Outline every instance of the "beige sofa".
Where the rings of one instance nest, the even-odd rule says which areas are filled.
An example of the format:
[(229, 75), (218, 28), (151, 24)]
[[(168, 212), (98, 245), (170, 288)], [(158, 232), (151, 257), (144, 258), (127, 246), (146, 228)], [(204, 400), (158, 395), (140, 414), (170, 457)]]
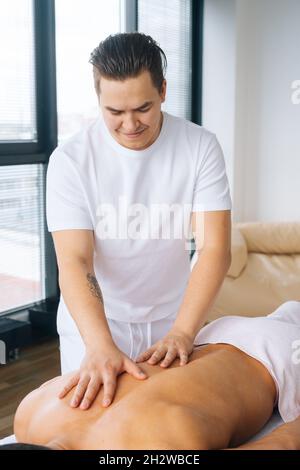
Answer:
[[(260, 316), (273, 312), (280, 304), (288, 300), (300, 300), (300, 222), (265, 223), (257, 222), (245, 223), (234, 224), (232, 230), (232, 263), (223, 284), (208, 318), (208, 322), (224, 315)], [(192, 267), (195, 261), (193, 256)]]

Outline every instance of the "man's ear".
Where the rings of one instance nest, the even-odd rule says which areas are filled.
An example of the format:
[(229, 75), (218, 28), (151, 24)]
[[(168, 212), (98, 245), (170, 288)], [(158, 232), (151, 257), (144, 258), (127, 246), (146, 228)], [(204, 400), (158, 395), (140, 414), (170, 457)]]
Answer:
[(162, 86), (160, 95), (161, 99), (162, 104), (165, 100), (166, 94), (167, 83), (166, 79), (164, 79), (162, 85)]

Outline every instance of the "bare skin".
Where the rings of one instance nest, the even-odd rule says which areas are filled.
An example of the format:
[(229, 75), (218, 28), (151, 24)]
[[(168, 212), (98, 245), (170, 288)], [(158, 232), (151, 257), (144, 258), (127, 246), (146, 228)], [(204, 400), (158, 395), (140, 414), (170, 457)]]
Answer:
[(300, 420), (281, 426), (268, 436), (257, 442), (240, 445), (260, 430), (271, 416), (276, 398), (276, 389), (273, 379), (265, 367), (259, 362), (233, 346), (225, 344), (211, 344), (200, 346), (192, 352), (188, 364), (180, 367), (178, 358), (167, 370), (158, 365), (140, 364), (149, 377), (147, 381), (137, 381), (127, 373), (120, 374), (118, 387), (112, 405), (106, 409), (101, 406), (102, 387), (90, 410), (73, 409), (69, 405), (72, 395), (72, 391), (62, 400), (57, 398), (58, 391), (68, 379), (68, 375), (57, 377), (27, 395), (18, 408), (15, 419), (15, 433), (18, 441), (44, 445), (58, 449), (146, 449), (213, 449), (236, 448), (240, 449), (273, 448), (300, 448)]

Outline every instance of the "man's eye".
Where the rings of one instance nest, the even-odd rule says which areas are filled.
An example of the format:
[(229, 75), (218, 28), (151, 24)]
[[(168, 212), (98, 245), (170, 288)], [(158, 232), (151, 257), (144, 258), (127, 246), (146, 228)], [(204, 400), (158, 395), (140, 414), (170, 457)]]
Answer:
[[(119, 111), (111, 111), (111, 114), (115, 115), (119, 115), (122, 113)], [(151, 109), (149, 108), (145, 109), (142, 110), (141, 108), (139, 111), (140, 112), (144, 113), (149, 111)]]

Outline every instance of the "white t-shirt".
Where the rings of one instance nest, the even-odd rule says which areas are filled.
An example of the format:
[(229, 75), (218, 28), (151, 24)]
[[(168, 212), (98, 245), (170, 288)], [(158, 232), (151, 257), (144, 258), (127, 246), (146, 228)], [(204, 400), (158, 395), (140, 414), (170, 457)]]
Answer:
[[(47, 222), (49, 232), (67, 229), (89, 229), (95, 232), (94, 270), (103, 295), (106, 316), (114, 320), (130, 322), (146, 322), (158, 320), (178, 311), (190, 274), (189, 240), (191, 232), (186, 232), (186, 222), (190, 220), (191, 211), (231, 210), (231, 201), (223, 154), (215, 135), (199, 125), (163, 112), (163, 121), (160, 133), (154, 143), (144, 150), (131, 150), (121, 145), (113, 138), (101, 116), (56, 148), (50, 157), (47, 174)], [(62, 295), (59, 309), (69, 316)], [(70, 318), (66, 320), (72, 330), (74, 325)]]

